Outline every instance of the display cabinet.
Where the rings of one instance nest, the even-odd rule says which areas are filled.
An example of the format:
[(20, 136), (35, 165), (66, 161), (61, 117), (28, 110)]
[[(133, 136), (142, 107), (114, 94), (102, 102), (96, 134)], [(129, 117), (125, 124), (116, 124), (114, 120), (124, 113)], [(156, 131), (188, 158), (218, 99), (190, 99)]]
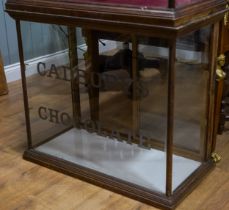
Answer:
[[(172, 209), (190, 192), (214, 166), (220, 158), (214, 152), (215, 139), (214, 128), (216, 79), (219, 77), (216, 64), (219, 30), (219, 23), (227, 10), (225, 0), (131, 0), (127, 1), (115, 0), (44, 0), (31, 1), (25, 0), (7, 0), (6, 10), (16, 21), (24, 98), (28, 143), (28, 147), (23, 158), (75, 177), (158, 207)], [(28, 24), (43, 23), (47, 29), (55, 30), (60, 36), (42, 36), (40, 32), (36, 33), (39, 43), (35, 43), (29, 38), (30, 32)], [(44, 56), (34, 60), (35, 64), (34, 68), (26, 65), (24, 55), (27, 48), (32, 48), (34, 44), (38, 45)], [(56, 52), (50, 55), (50, 43), (54, 37), (59, 41), (55, 45)]]

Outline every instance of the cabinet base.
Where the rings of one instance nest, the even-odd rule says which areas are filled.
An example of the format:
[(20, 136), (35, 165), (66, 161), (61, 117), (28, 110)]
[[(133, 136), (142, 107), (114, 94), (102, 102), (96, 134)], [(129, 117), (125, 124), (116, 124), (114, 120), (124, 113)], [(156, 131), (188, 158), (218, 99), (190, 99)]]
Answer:
[(96, 185), (107, 189), (112, 191), (148, 204), (159, 208), (166, 209), (173, 209), (191, 192), (208, 172), (214, 168), (214, 165), (212, 161), (207, 162), (202, 164), (185, 182), (176, 189), (171, 197), (168, 197), (163, 194), (152, 192), (149, 190), (129, 183), (101, 173), (66, 161), (43, 153), (39, 152), (34, 149), (30, 149), (24, 152), (24, 159), (31, 161), (38, 164), (57, 171)]

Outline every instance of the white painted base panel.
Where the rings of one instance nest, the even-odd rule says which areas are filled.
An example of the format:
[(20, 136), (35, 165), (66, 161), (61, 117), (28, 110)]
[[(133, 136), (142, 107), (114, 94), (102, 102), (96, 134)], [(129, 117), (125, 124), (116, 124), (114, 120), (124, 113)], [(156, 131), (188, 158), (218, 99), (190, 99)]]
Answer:
[[(166, 181), (166, 157), (165, 152), (153, 149), (147, 150), (133, 144), (132, 145), (105, 137), (99, 136), (94, 133), (90, 133), (85, 130), (81, 130), (74, 128), (67, 132), (36, 148), (39, 151), (54, 156), (103, 173), (147, 188), (154, 191), (165, 193)], [(174, 155), (173, 158), (173, 191), (192, 173), (193, 173), (202, 163)]]

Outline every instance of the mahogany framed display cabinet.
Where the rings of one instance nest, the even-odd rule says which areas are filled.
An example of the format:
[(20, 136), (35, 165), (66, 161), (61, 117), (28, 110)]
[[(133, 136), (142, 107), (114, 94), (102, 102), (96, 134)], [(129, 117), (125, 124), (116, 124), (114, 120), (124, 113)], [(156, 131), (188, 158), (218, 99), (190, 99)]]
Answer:
[[(34, 1), (24, 0), (7, 0), (6, 10), (16, 21), (24, 98), (25, 113), (28, 139), (28, 148), (24, 154), (24, 158), (45, 166), (161, 208), (173, 209), (200, 181), (213, 167), (218, 158), (214, 152), (215, 138), (213, 130), (214, 124), (216, 78), (220, 79), (220, 65), (216, 64), (219, 29), (219, 24), (227, 10), (225, 0), (122, 0), (38, 0)], [(32, 47), (36, 43), (44, 56), (34, 60), (36, 67), (26, 65), (25, 51)], [(39, 30), (36, 31), (36, 42), (30, 38), (31, 24), (42, 24), (41, 30), (52, 31), (52, 35), (42, 36)]]

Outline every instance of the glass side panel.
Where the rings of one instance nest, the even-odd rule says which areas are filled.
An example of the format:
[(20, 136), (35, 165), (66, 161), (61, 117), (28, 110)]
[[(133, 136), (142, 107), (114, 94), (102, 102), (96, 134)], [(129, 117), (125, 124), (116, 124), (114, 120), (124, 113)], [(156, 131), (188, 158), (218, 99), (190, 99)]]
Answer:
[[(167, 138), (168, 80), (168, 71), (169, 51), (167, 40), (157, 38), (137, 37), (133, 35), (108, 33), (84, 29), (53, 25), (44, 25), (23, 22), (22, 27), (23, 44), (27, 67), (27, 83), (33, 148), (42, 153), (91, 169), (118, 179), (156, 192), (165, 193), (166, 183), (166, 156), (165, 147)], [(199, 162), (178, 153), (174, 155), (174, 167), (179, 173), (173, 181), (174, 189), (178, 186), (199, 166)], [(33, 26), (35, 31), (31, 30)], [(39, 33), (35, 32), (40, 29)]]
[[(25, 61), (26, 67), (27, 89), (29, 101), (29, 106), (32, 140), (33, 147), (34, 146), (53, 137), (71, 127), (69, 122), (72, 117), (72, 113), (70, 79), (70, 71), (68, 53), (68, 43), (66, 39), (67, 28), (63, 26), (33, 23), (26, 22), (22, 22), (21, 26)], [(60, 103), (61, 100), (65, 103)]]
[[(204, 147), (206, 140), (208, 104), (208, 89), (210, 70), (208, 63), (209, 53), (210, 27), (207, 27), (187, 35), (177, 40), (176, 68), (175, 89), (175, 102), (174, 125), (174, 153), (200, 162), (203, 160), (205, 148)], [(174, 179), (180, 172), (175, 170), (177, 164), (174, 160)], [(191, 165), (186, 165), (188, 171)]]

